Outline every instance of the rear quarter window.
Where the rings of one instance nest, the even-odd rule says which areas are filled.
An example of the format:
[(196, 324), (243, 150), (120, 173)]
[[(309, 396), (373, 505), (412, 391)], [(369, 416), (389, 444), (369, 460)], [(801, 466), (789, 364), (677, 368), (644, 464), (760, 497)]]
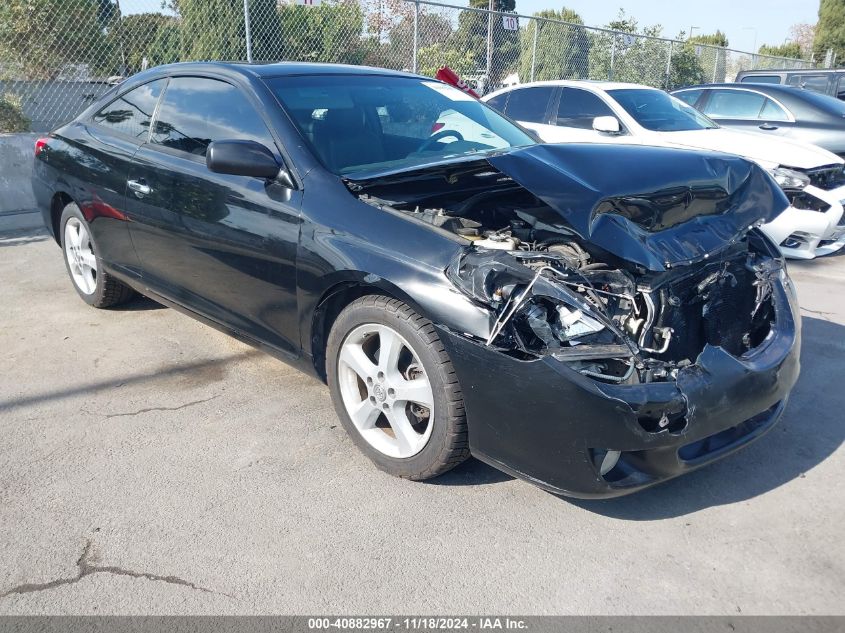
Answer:
[(709, 100), (703, 110), (705, 114), (714, 118), (757, 119), (766, 101), (766, 97), (758, 93), (745, 90), (735, 90), (721, 89), (712, 91)]
[(216, 140), (254, 140), (271, 149), (274, 145), (272, 138), (260, 115), (239, 88), (226, 82), (214, 79), (197, 77), (176, 77), (171, 79), (159, 109), (152, 137), (152, 143), (198, 156), (205, 156), (207, 145)]
[(486, 101), (487, 105), (504, 114), (508, 98), (509, 93), (505, 93), (496, 96)]
[(145, 142), (149, 134), (151, 119), (166, 80), (160, 79), (142, 85), (125, 93), (94, 114), (91, 120), (96, 124), (119, 134), (130, 137), (141, 143)]
[(677, 98), (691, 106), (694, 106), (704, 91), (702, 90), (686, 90), (681, 92), (671, 93)]

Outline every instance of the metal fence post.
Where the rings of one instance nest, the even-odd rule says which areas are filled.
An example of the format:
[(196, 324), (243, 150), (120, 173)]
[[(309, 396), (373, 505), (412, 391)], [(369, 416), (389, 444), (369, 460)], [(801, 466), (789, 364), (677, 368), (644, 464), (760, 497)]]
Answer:
[(716, 84), (717, 78), (717, 73), (719, 58), (719, 49), (715, 48), (713, 73), (712, 82)]
[(531, 64), (530, 77), (530, 81), (534, 81), (535, 76), (536, 56), (537, 49), (538, 33), (540, 26), (540, 22), (538, 19), (534, 19), (533, 22), (534, 29), (533, 36), (532, 53)]
[(245, 33), (247, 61), (251, 63), (253, 61), (252, 57), (251, 36), (250, 16), (248, 2), (250, 0), (243, 0)]
[(613, 78), (614, 64), (616, 48), (616, 31), (611, 34), (612, 40), (610, 62), (608, 73), (608, 81), (612, 81)]
[(487, 42), (486, 69), (485, 94), (488, 90), (491, 82), (493, 43), (493, 20), (494, 0), (489, 0), (488, 7)]
[(671, 88), (671, 67), (673, 51), (673, 41), (669, 41), (668, 54), (666, 70), (666, 87), (667, 89)]
[(419, 12), (420, 8), (418, 0), (415, 0), (414, 5), (413, 32), (413, 46), (412, 71), (416, 74), (418, 71), (419, 25)]

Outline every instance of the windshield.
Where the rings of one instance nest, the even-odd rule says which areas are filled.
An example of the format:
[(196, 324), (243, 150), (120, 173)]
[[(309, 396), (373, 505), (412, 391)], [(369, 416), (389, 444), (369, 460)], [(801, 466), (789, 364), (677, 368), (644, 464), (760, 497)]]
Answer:
[(662, 91), (650, 89), (616, 89), (607, 92), (614, 99), (646, 130), (665, 132), (698, 130), (718, 128), (718, 125), (692, 107)]
[(272, 78), (267, 82), (312, 149), (328, 169), (339, 175), (357, 174), (360, 178), (370, 172), (408, 168), (449, 158), (483, 153), (536, 143), (527, 133), (481, 102), (457, 89), (439, 82), (416, 78), (367, 75), (314, 75)]

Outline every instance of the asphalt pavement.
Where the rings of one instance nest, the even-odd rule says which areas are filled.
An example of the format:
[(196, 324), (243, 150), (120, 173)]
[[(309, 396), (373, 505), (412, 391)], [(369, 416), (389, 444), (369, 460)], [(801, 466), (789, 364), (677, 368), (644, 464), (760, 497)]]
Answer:
[(802, 374), (781, 424), (743, 452), (692, 474), (624, 499), (586, 502), (561, 499), (473, 460), (431, 483), (415, 483), (384, 475), (356, 450), (338, 422), (324, 384), (189, 318), (144, 298), (115, 310), (94, 310), (72, 291), (57, 245), (43, 233), (29, 230), (0, 235), (0, 614), (316, 614), (845, 614), (845, 449), (845, 387), (845, 255), (789, 265), (799, 290), (803, 317)]

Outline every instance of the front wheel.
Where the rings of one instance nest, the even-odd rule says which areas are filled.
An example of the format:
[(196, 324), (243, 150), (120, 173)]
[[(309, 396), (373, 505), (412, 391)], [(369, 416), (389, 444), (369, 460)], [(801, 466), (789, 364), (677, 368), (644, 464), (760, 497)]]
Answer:
[(61, 244), (67, 270), (75, 289), (81, 298), (88, 304), (98, 308), (110, 307), (125, 302), (134, 295), (134, 291), (106, 272), (98, 255), (89, 225), (76, 204), (70, 203), (64, 209), (60, 220)]
[(432, 324), (400, 301), (379, 295), (369, 295), (355, 301), (342, 311), (332, 327), (327, 346), (327, 377), (336, 412), (352, 440), (380, 469), (397, 476), (417, 480), (433, 478), (455, 467), (469, 456), (466, 420), (460, 386), (449, 358)]

